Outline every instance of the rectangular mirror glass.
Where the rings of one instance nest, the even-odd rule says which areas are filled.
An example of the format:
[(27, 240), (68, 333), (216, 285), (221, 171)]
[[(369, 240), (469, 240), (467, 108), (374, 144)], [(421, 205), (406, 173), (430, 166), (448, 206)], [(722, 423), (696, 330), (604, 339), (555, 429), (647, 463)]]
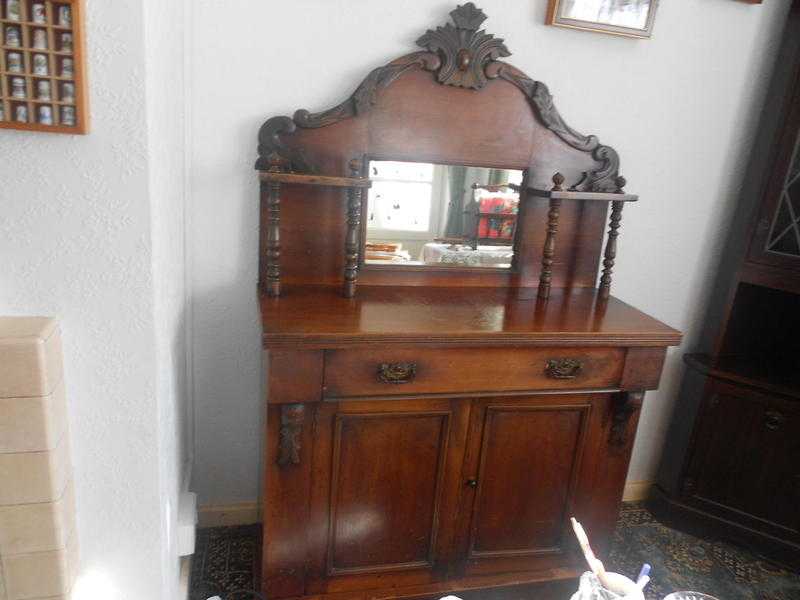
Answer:
[(415, 266), (511, 268), (520, 196), (510, 185), (521, 185), (523, 172), (518, 170), (426, 163), (372, 160), (369, 164), (369, 176), (373, 183), (367, 197), (365, 263)]

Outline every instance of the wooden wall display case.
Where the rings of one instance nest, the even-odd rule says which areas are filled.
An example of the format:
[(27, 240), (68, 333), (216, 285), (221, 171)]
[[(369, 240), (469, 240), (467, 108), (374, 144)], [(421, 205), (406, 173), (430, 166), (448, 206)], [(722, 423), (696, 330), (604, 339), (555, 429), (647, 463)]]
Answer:
[[(568, 523), (573, 514), (583, 522), (601, 553), (606, 551), (617, 516), (645, 390), (657, 388), (667, 347), (680, 343), (680, 333), (609, 294), (624, 206), (637, 207), (636, 196), (624, 192), (617, 151), (565, 124), (547, 87), (500, 59), (511, 54), (503, 41), (481, 29), (486, 15), (470, 2), (451, 11), (452, 22), (426, 32), (417, 42), (421, 49), (373, 70), (346, 101), (326, 111), (269, 118), (260, 128), (257, 167), (261, 188), (260, 306), (267, 359), (263, 569), (262, 586), (268, 598), (420, 598), (458, 595), (568, 597), (585, 565)], [(499, 246), (474, 243), (474, 229), (460, 224), (475, 186), (504, 186), (515, 190), (516, 225), (504, 251), (513, 256), (507, 264), (433, 261), (426, 252), (408, 251), (412, 244), (434, 245), (446, 234), (451, 254), (491, 256)], [(390, 251), (395, 262), (369, 260), (367, 242), (375, 253)]]
[(0, 128), (79, 134), (87, 133), (89, 125), (85, 56), (83, 0), (0, 0)]
[(707, 325), (698, 348), (684, 357), (688, 367), (665, 450), (652, 509), (681, 527), (731, 538), (800, 568), (800, 404), (800, 0), (793, 0), (780, 54), (766, 102), (751, 162), (705, 321)]

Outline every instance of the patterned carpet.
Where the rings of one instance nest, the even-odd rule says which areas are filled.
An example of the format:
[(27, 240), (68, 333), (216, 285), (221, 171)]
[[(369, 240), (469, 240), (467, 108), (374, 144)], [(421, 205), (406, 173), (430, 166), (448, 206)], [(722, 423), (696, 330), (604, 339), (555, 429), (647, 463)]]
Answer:
[[(764, 560), (746, 550), (721, 541), (700, 539), (663, 526), (638, 502), (623, 505), (607, 568), (634, 577), (645, 560), (652, 565), (652, 583), (645, 589), (648, 600), (660, 600), (671, 591), (680, 590), (703, 591), (724, 600), (800, 600), (800, 574), (791, 572)], [(260, 526), (240, 526), (198, 529), (196, 552), (193, 561), (190, 600), (204, 600), (217, 594), (224, 600), (250, 600), (261, 597), (256, 594), (259, 558)]]

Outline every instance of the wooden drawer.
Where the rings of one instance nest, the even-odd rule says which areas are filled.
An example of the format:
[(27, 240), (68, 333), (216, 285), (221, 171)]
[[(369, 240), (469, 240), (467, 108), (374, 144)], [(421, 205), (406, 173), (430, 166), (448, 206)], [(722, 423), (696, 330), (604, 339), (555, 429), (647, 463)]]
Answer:
[(418, 348), (375, 348), (360, 350), (330, 350), (325, 352), (324, 381), (324, 395), (328, 397), (345, 397), (387, 395), (411, 395), (421, 393), (476, 392), (609, 388), (618, 386), (622, 375), (626, 350), (622, 348), (464, 348), (442, 349)]

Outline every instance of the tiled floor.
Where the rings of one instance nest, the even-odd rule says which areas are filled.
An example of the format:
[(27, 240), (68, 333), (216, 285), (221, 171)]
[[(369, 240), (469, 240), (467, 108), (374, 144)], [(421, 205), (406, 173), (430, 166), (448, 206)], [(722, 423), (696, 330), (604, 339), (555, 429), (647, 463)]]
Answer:
[[(614, 537), (614, 544), (607, 568), (634, 577), (643, 562), (652, 564), (652, 583), (646, 590), (647, 599), (659, 600), (671, 591), (687, 589), (706, 592), (724, 600), (800, 600), (800, 574), (791, 572), (765, 561), (745, 550), (723, 542), (700, 539), (669, 528), (658, 522), (642, 505), (633, 503), (624, 505)], [(198, 532), (197, 550), (193, 562), (191, 600), (204, 600), (218, 594), (225, 600), (249, 600), (260, 597), (254, 592), (258, 587), (257, 576), (260, 529), (257, 525), (203, 529)]]

